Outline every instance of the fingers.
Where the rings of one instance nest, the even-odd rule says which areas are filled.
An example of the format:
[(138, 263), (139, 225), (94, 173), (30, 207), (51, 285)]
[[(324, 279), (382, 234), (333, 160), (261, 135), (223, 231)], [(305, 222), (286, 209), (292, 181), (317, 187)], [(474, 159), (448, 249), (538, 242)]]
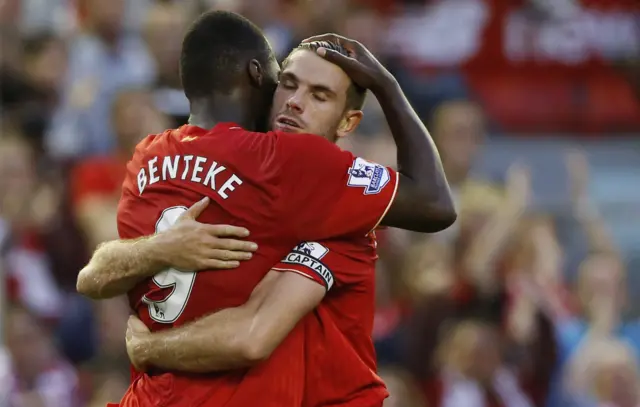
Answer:
[(184, 213), (178, 218), (178, 221), (182, 219), (190, 219), (194, 220), (205, 210), (211, 200), (207, 197), (205, 197), (199, 201), (195, 203)]
[(355, 41), (339, 35), (334, 33), (328, 33), (319, 35), (309, 37), (303, 40), (302, 43), (316, 42), (321, 41), (325, 41), (337, 43), (344, 46), (347, 45), (351, 45), (355, 44)]
[(241, 261), (251, 260), (253, 254), (249, 252), (234, 251), (218, 249), (211, 249), (204, 254), (199, 256), (199, 260), (191, 259), (189, 267), (184, 269), (184, 271), (189, 272), (195, 270), (228, 269), (233, 269), (239, 267)]
[(207, 240), (207, 244), (213, 249), (217, 249), (233, 251), (250, 252), (254, 252), (258, 249), (258, 245), (253, 242), (244, 241), (232, 239), (212, 239), (211, 241)]
[(213, 260), (213, 259), (208, 261), (203, 265), (202, 269), (219, 269), (217, 270), (233, 269), (239, 267), (240, 263), (239, 261), (231, 261)]
[[(199, 262), (197, 269), (201, 270), (212, 269), (231, 269), (239, 267), (241, 261), (250, 260), (254, 255), (249, 251), (238, 251), (223, 249), (212, 249), (205, 254), (205, 259)], [(235, 247), (243, 249), (247, 247), (248, 242), (244, 242), (229, 240), (224, 240), (227, 247)], [(251, 250), (258, 246), (253, 243), (254, 247), (250, 247)], [(217, 248), (221, 246), (217, 241), (216, 244)]]
[(344, 69), (345, 71), (355, 66), (358, 62), (354, 59), (346, 56), (336, 51), (322, 47), (319, 47), (316, 52), (320, 56)]
[(249, 236), (250, 232), (246, 228), (229, 225), (214, 225), (204, 224), (203, 227), (206, 231), (213, 236), (218, 237), (240, 237), (240, 238)]
[[(349, 57), (353, 57), (357, 55), (361, 52), (362, 45), (356, 41), (336, 34), (331, 33), (329, 34), (324, 34), (310, 37), (302, 41), (302, 43), (317, 42), (327, 42), (339, 45), (346, 50)], [(324, 53), (319, 55), (324, 57)]]
[(209, 252), (207, 252), (207, 256), (211, 259), (223, 261), (239, 261), (248, 260), (252, 258), (253, 254), (249, 252), (243, 252), (227, 250), (219, 249), (213, 249)]

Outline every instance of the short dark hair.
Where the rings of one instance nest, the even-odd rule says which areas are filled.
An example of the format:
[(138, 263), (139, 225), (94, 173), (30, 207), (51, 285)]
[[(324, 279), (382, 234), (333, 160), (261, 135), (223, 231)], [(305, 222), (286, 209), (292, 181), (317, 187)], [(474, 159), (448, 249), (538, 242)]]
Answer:
[[(283, 63), (283, 68), (289, 57), (295, 52), (299, 50), (309, 50), (314, 52), (320, 47), (336, 51), (345, 56), (349, 56), (347, 50), (339, 44), (327, 41), (313, 41), (315, 42), (302, 43), (292, 50)], [(347, 96), (346, 105), (347, 109), (361, 110), (363, 107), (365, 102), (367, 90), (359, 86), (352, 81), (351, 80), (351, 85), (347, 91)]]
[(237, 82), (238, 75), (244, 74), (247, 62), (252, 59), (256, 59), (265, 67), (274, 57), (270, 45), (260, 29), (249, 20), (235, 13), (223, 11), (211, 11), (200, 15), (189, 28), (183, 40), (180, 62), (180, 73), (182, 84), (185, 94), (189, 99), (207, 96), (214, 92), (229, 93)]

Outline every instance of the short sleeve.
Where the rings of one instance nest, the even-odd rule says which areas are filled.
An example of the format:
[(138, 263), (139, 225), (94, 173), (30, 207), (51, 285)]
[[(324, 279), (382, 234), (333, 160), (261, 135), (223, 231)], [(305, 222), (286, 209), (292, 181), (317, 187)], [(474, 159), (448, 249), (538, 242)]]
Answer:
[(315, 242), (303, 242), (298, 245), (275, 266), (271, 269), (282, 272), (294, 272), (313, 280), (325, 287), (327, 291), (331, 289), (334, 283), (334, 275), (332, 270), (325, 262), (326, 257), (329, 253), (329, 248), (325, 245)]
[(278, 158), (282, 164), (281, 191), (282, 222), (293, 229), (293, 233), (300, 241), (309, 240), (322, 240), (334, 237), (351, 236), (364, 236), (378, 225), (390, 207), (396, 193), (398, 184), (398, 174), (392, 169), (366, 160), (341, 149), (319, 136), (278, 133)]

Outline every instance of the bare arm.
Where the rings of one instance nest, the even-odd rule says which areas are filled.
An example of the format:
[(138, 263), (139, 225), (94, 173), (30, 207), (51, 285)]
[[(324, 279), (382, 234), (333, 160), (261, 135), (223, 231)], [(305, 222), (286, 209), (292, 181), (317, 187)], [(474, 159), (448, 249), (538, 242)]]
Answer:
[(429, 133), (409, 102), (395, 79), (363, 45), (356, 41), (333, 34), (326, 34), (308, 38), (303, 42), (327, 41), (341, 45), (348, 52), (349, 58), (334, 50), (319, 48), (317, 53), (343, 69), (357, 85), (372, 91), (380, 103), (397, 146), (397, 159), (400, 176), (398, 188), (395, 199), (382, 222), (385, 225), (426, 233), (438, 232), (447, 228), (455, 222), (457, 216), (448, 183), (445, 176), (439, 154)]
[(620, 293), (620, 286), (623, 280), (623, 271), (618, 266), (621, 262), (619, 253), (611, 236), (604, 220), (589, 196), (589, 162), (584, 152), (578, 151), (568, 152), (565, 159), (570, 182), (571, 198), (574, 215), (582, 227), (587, 239), (589, 250), (607, 257), (611, 260), (601, 265), (591, 261), (598, 256), (589, 256), (582, 264), (584, 279), (592, 278), (593, 291), (591, 297), (586, 306), (590, 321), (587, 338), (594, 339), (606, 338), (612, 334), (621, 319), (621, 311), (619, 303)]
[(300, 320), (320, 303), (325, 294), (325, 288), (314, 281), (294, 273), (284, 273), (271, 270), (254, 291), (248, 302), (238, 307), (225, 309), (179, 327), (154, 333), (144, 332), (132, 333), (131, 324), (127, 334), (127, 350), (134, 365), (138, 367), (153, 366), (168, 370), (175, 370), (191, 372), (206, 372), (238, 368), (252, 365), (267, 358), (285, 338)]
[(124, 294), (134, 287), (138, 282), (145, 278), (156, 274), (168, 266), (161, 249), (162, 245), (156, 235), (133, 240), (117, 240), (100, 244), (94, 253), (88, 265), (81, 270), (78, 276), (76, 288), (79, 293), (94, 299), (101, 299), (110, 298)]
[(155, 235), (132, 240), (115, 240), (100, 245), (94, 253), (88, 265), (81, 270), (78, 276), (76, 289), (79, 293), (94, 299), (110, 298), (124, 294), (145, 278), (152, 276), (169, 267), (173, 267), (183, 270), (225, 269), (237, 267), (240, 260), (251, 259), (251, 253), (257, 249), (255, 243), (231, 239), (220, 238), (225, 236), (246, 237), (249, 233), (246, 229), (227, 225), (210, 225), (194, 221), (210, 202), (206, 198), (193, 205), (181, 216), (173, 227), (166, 231)]
[(581, 225), (588, 240), (589, 249), (594, 252), (617, 254), (616, 247), (603, 219), (591, 200), (589, 196), (589, 164), (587, 158), (583, 152), (575, 151), (567, 154), (565, 160), (570, 180), (571, 195), (571, 199), (574, 215)]
[(477, 283), (483, 292), (489, 292), (496, 288), (495, 279), (495, 263), (525, 212), (530, 193), (530, 177), (528, 169), (514, 163), (509, 169), (507, 175), (506, 194), (505, 199), (482, 228), (472, 242), (464, 261), (465, 268), (472, 280)]
[(448, 183), (446, 179), (438, 151), (428, 131), (410, 104), (397, 82), (393, 79), (380, 89), (374, 92), (382, 108), (397, 146), (397, 163), (400, 177), (397, 192), (394, 201), (382, 222), (385, 225), (423, 232), (436, 232), (446, 229), (454, 223), (457, 217)]

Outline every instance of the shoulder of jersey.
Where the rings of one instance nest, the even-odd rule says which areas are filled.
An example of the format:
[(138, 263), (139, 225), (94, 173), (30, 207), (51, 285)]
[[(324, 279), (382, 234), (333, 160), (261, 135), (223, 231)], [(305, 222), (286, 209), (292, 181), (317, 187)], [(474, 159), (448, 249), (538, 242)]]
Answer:
[(226, 137), (226, 132), (217, 132), (214, 136), (219, 136), (216, 142), (222, 141), (226, 148), (232, 151), (239, 150), (244, 152), (257, 151), (267, 152), (268, 151), (272, 151), (277, 143), (279, 137), (273, 132), (253, 132), (237, 127), (235, 128), (230, 128), (229, 133), (234, 132)]
[(156, 134), (151, 134), (142, 139), (136, 146), (136, 152), (142, 152), (144, 151), (154, 144), (162, 140), (162, 136), (166, 135), (170, 133), (175, 130), (165, 130), (164, 132)]
[(177, 129), (168, 129), (161, 133), (155, 134), (150, 134), (140, 141), (136, 147), (136, 152), (142, 153), (151, 148), (161, 143), (166, 142), (172, 141), (184, 142), (195, 141), (201, 137), (194, 137), (181, 133), (179, 128)]

